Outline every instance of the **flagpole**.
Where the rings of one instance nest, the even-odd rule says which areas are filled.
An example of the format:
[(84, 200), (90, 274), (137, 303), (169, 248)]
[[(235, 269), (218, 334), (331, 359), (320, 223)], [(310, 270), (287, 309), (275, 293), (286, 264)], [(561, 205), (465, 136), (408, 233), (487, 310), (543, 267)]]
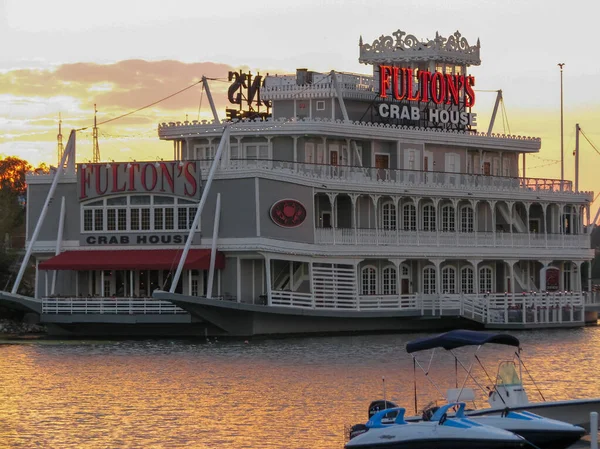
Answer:
[(561, 120), (560, 128), (561, 132), (561, 159), (560, 157), (561, 163), (561, 190), (563, 189), (564, 177), (564, 124), (563, 101), (563, 69), (564, 63), (557, 63), (560, 68), (560, 98)]

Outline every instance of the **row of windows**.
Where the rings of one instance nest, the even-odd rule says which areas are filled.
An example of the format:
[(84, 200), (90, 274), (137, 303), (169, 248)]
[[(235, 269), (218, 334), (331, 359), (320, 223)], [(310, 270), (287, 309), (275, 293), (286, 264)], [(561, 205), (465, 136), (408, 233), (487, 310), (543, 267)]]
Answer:
[(134, 195), (109, 198), (93, 201), (82, 205), (83, 222), (83, 232), (137, 231), (166, 231), (187, 230), (191, 228), (197, 210), (196, 203), (192, 201), (178, 198), (155, 195)]
[[(383, 204), (382, 209), (382, 228), (388, 230), (397, 230), (397, 218), (396, 207), (394, 203), (388, 202)], [(455, 214), (455, 208), (451, 205), (444, 205), (442, 209), (441, 231), (453, 232), (456, 231)], [(416, 222), (416, 207), (412, 204), (406, 204), (402, 207), (403, 215), (403, 220), (402, 229), (408, 231), (416, 231), (417, 227)], [(464, 206), (460, 208), (460, 226), (459, 230), (462, 232), (473, 232), (474, 228), (474, 215), (472, 206)], [(430, 204), (426, 204), (423, 208), (422, 223), (422, 230), (427, 231), (435, 231), (437, 222), (436, 217), (436, 210), (434, 206)]]
[[(229, 150), (229, 155), (230, 159), (254, 159), (267, 160), (271, 159), (269, 149), (269, 145), (265, 143), (257, 143), (253, 144), (244, 144), (241, 148), (237, 145), (230, 145)], [(195, 145), (188, 156), (189, 159), (204, 160), (212, 160), (215, 156), (217, 147), (214, 145)]]
[[(374, 295), (378, 294), (387, 295), (396, 295), (398, 291), (397, 273), (395, 265), (386, 267), (382, 270), (381, 284), (379, 287), (376, 267), (370, 266), (365, 266), (361, 272), (361, 295)], [(467, 293), (474, 293), (474, 269), (471, 267), (463, 267), (460, 271), (460, 291), (457, 287), (457, 271), (455, 267), (451, 266), (447, 266), (441, 269), (441, 289), (442, 293), (453, 294), (460, 292)], [(432, 266), (428, 266), (423, 269), (423, 294), (432, 294), (436, 293), (436, 269)], [(489, 267), (481, 267), (479, 270), (479, 292), (488, 292), (492, 291), (493, 279), (492, 269)], [(402, 267), (404, 277), (408, 276), (408, 268)]]

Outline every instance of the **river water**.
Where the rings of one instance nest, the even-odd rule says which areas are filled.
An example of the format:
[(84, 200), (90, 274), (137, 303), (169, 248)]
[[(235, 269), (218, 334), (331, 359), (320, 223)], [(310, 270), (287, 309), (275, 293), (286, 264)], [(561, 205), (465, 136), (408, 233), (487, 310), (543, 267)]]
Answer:
[[(212, 448), (327, 449), (344, 447), (344, 425), (366, 421), (368, 402), (385, 396), (408, 409), (407, 414), (414, 412), (413, 362), (404, 349), (406, 342), (426, 334), (389, 335), (271, 340), (243, 342), (145, 341), (34, 341), (0, 345), (0, 448)], [(521, 340), (525, 364), (548, 400), (600, 396), (598, 365), (600, 358), (600, 328), (514, 332)], [(445, 388), (455, 386), (454, 361), (447, 353), (438, 352), (430, 375)], [(511, 348), (490, 345), (480, 351), (492, 377), (499, 360), (512, 358)], [(417, 378), (419, 407), (438, 396), (422, 375)], [(538, 400), (534, 385), (525, 380), (530, 399)], [(488, 385), (482, 369), (474, 373)], [(471, 349), (459, 351), (467, 360), (472, 353)], [(426, 353), (419, 360), (429, 361)]]

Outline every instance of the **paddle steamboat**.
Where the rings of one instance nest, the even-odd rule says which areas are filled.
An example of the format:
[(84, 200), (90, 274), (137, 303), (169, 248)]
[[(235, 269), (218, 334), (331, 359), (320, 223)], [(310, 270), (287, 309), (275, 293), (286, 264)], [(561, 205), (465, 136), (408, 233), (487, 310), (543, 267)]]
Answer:
[[(28, 239), (37, 274), (35, 298), (14, 299), (38, 304), (42, 322), (71, 333), (129, 332), (155, 336), (160, 333), (241, 336), (279, 334), (419, 330), (470, 326), (508, 328), (580, 326), (597, 315), (589, 300), (590, 237), (583, 223), (589, 223), (592, 192), (582, 192), (570, 181), (526, 177), (527, 155), (540, 152), (541, 139), (493, 133), (493, 121), (485, 131), (476, 119), (477, 83), (469, 68), (480, 64), (480, 44), (470, 45), (460, 33), (425, 41), (399, 30), (370, 44), (359, 41), (359, 61), (372, 67), (372, 75), (297, 70), (295, 74), (262, 77), (230, 72), (229, 100), (235, 105), (221, 122), (205, 82), (215, 120), (160, 123), (158, 137), (173, 144), (173, 161), (75, 164), (74, 157), (65, 157), (55, 175), (29, 176), (27, 205)], [(67, 147), (74, 155), (74, 132)]]

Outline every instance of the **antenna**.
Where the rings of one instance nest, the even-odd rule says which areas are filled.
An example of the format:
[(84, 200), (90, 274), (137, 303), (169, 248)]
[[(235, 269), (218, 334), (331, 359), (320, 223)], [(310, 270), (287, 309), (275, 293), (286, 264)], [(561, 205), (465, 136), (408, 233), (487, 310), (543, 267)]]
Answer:
[[(57, 138), (57, 159), (59, 166), (60, 164), (61, 159), (62, 161), (63, 152), (64, 152), (62, 131), (61, 127), (62, 127), (61, 113), (59, 111), (59, 128)], [(61, 168), (63, 167), (58, 167)]]
[(92, 163), (96, 163), (100, 162), (100, 153), (98, 141), (98, 136), (97, 119), (96, 115), (97, 113), (96, 104), (94, 104), (94, 116), (93, 139), (93, 150)]
[(384, 407), (385, 409), (389, 408), (387, 406), (386, 392), (385, 381), (385, 377), (382, 377), (383, 393)]

